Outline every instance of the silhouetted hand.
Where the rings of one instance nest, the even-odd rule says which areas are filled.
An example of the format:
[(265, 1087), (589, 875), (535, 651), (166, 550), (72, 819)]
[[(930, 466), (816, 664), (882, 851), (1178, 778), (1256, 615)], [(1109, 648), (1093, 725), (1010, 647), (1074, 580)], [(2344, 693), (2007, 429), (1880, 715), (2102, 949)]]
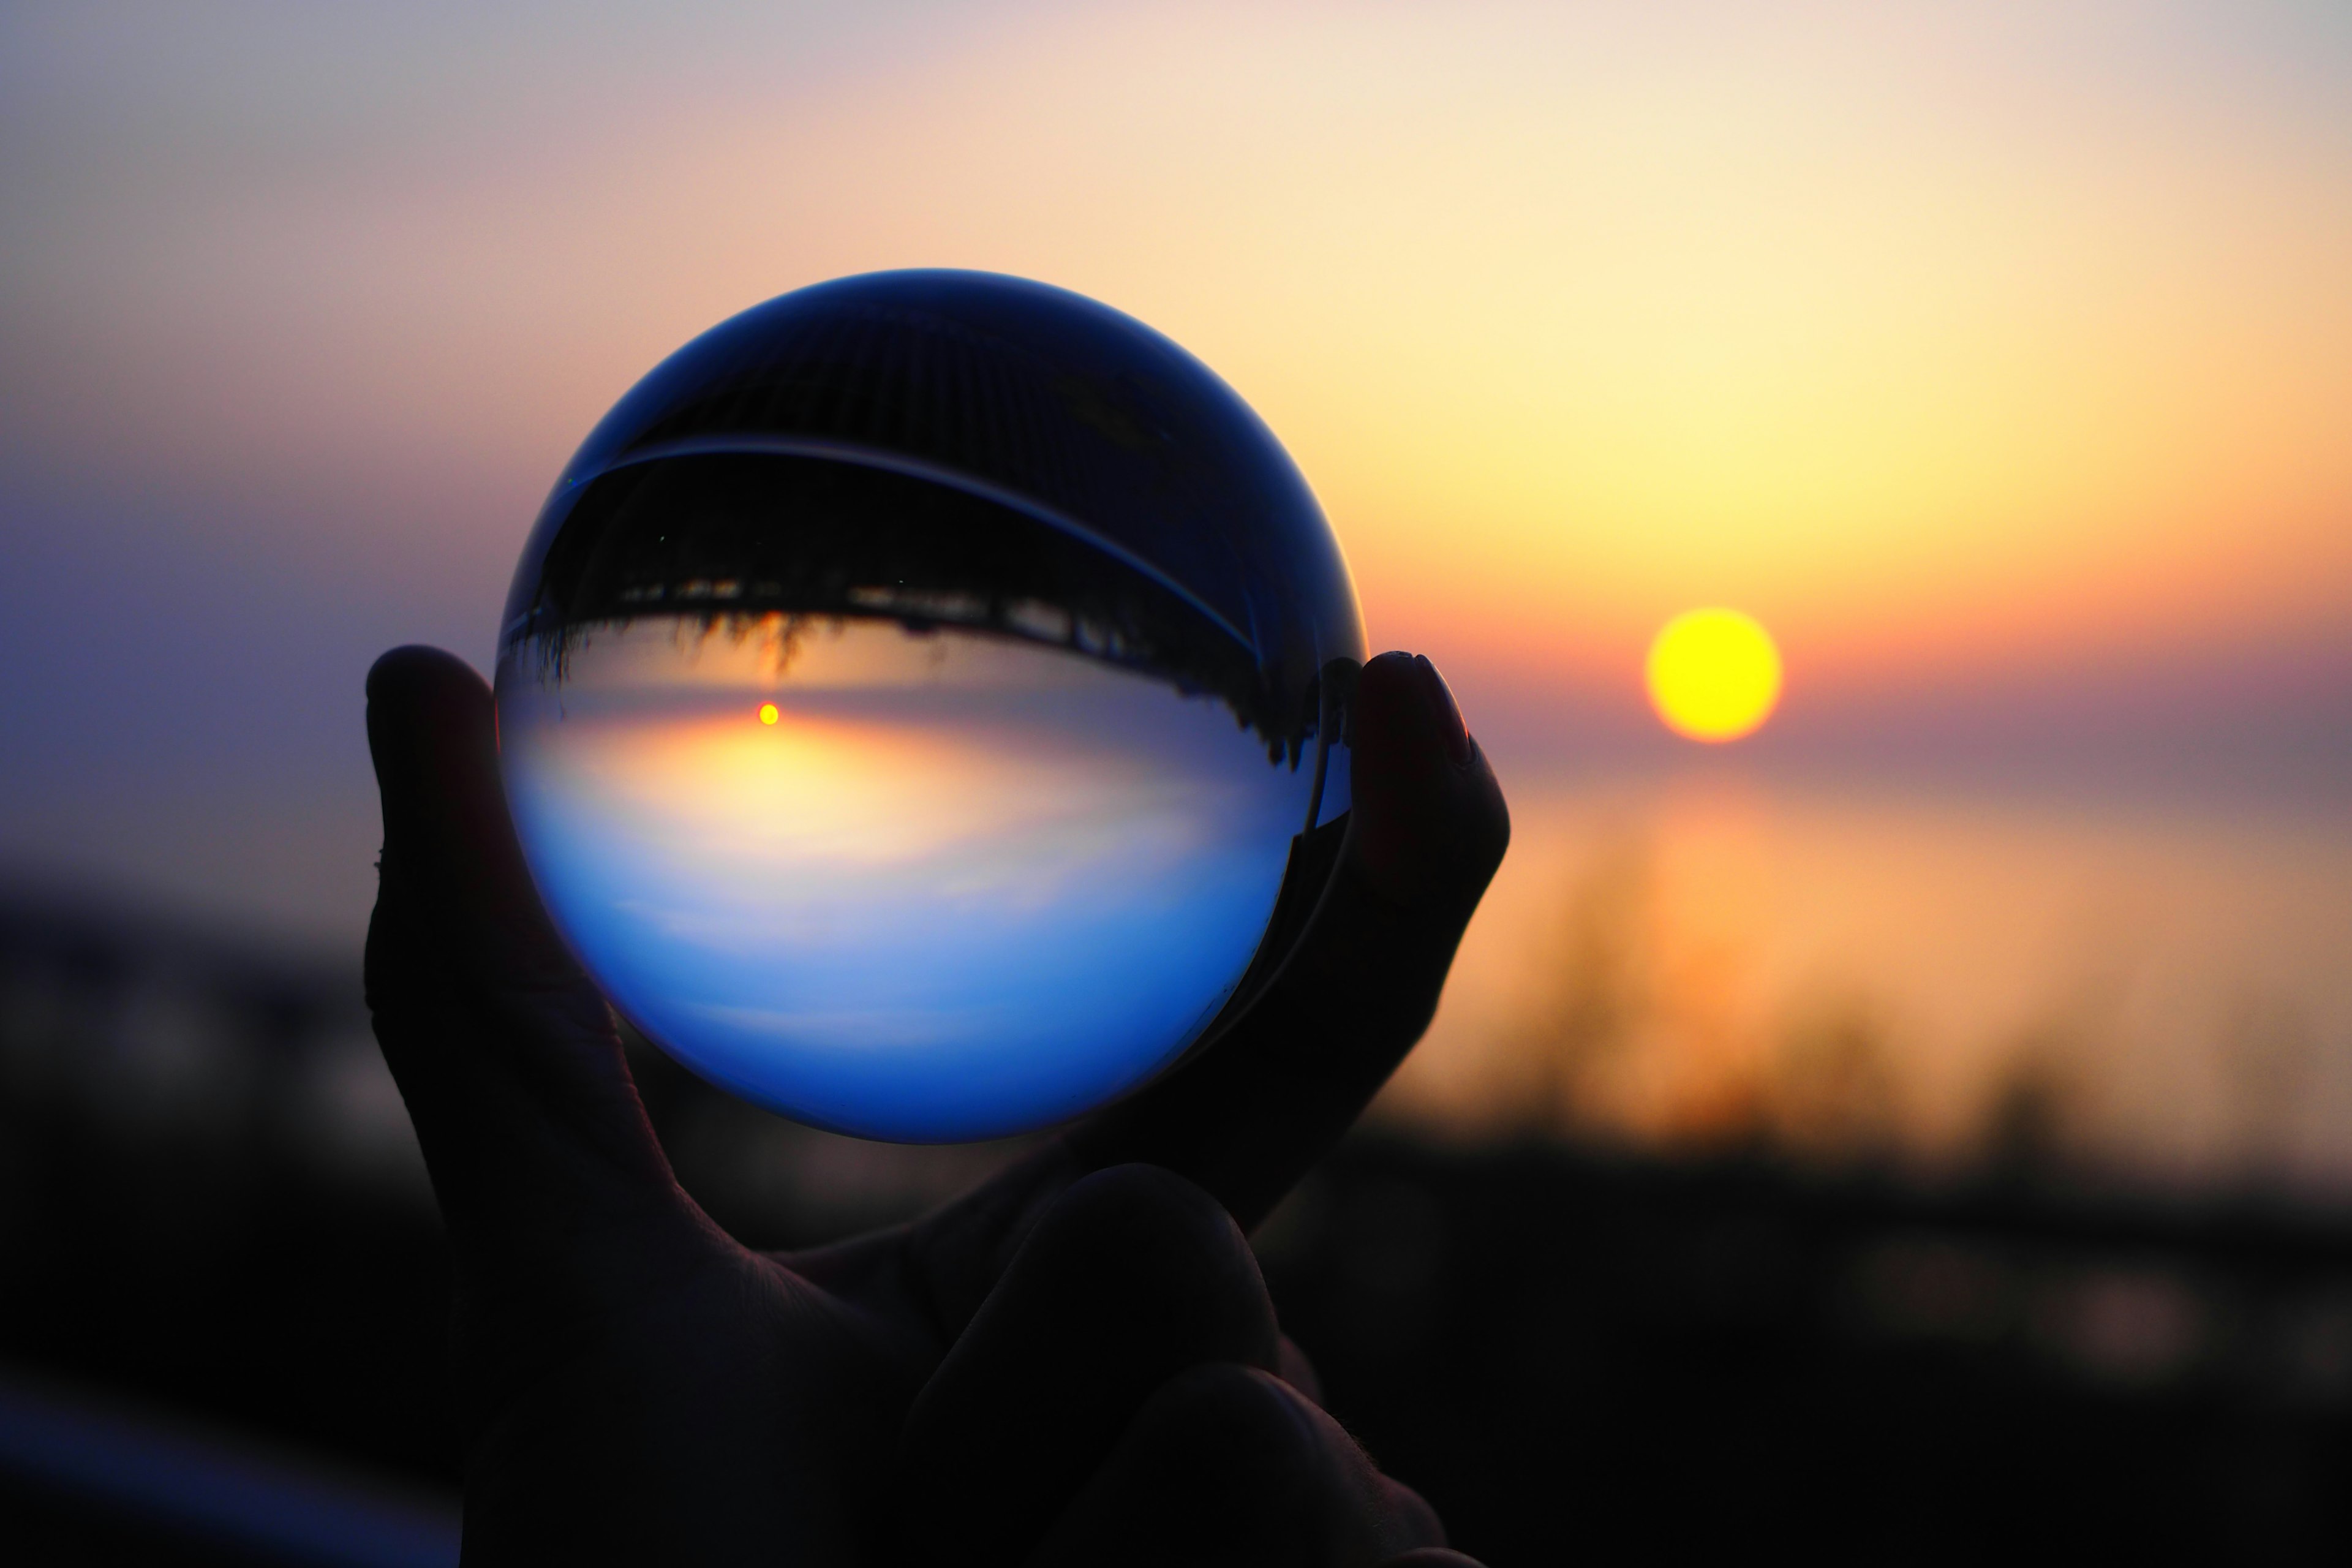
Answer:
[(1213, 1048), (1141, 1095), (1068, 1129), (971, 1194), (920, 1221), (809, 1253), (761, 1255), (723, 1235), (677, 1185), (641, 1109), (607, 1005), (553, 934), (520, 855), (498, 780), (489, 691), (451, 655), (407, 647), (382, 658), (369, 678), (369, 728), (386, 819), (379, 898), (367, 943), (367, 990), (377, 1035), (415, 1123), (451, 1239), (457, 1280), (456, 1371), (467, 1440), (464, 1546), (468, 1563), (1460, 1565), (1427, 1506), (1385, 1477), (1313, 1400), (1311, 1372), (1283, 1340), (1244, 1235), (1340, 1135), (1426, 1026), (1460, 934), (1507, 842), (1507, 816), (1495, 779), (1428, 662), (1390, 654), (1366, 667), (1357, 702), (1351, 825), (1336, 879), (1301, 945), (1259, 1003)]

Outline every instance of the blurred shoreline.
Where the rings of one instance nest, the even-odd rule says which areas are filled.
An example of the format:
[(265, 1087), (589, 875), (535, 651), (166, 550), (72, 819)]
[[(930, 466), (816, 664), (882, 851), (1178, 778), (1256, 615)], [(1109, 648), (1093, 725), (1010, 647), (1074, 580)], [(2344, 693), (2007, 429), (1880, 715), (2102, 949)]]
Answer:
[[(2336, 1208), (2352, 1205), (2352, 850), (2333, 802), (2021, 792), (1811, 780), (1748, 758), (1724, 754), (1659, 771), (1516, 769), (1514, 848), (1469, 933), (1433, 1028), (1375, 1109), (1375, 1121), (1401, 1134), (1462, 1148), (1546, 1139), (1674, 1159), (1763, 1154), (1800, 1169), (1870, 1170), (1939, 1188), (1996, 1170), (2057, 1185), (2203, 1197), (2238, 1191)], [(26, 952), (79, 942), (121, 952), (125, 968), (182, 978), (120, 982), (143, 997), (221, 972), (302, 993), (310, 1016), (333, 1019), (350, 1075), (371, 1071), (356, 977), (364, 905), (334, 921), (209, 907), (190, 884), (89, 872), (0, 858), (0, 914), (15, 950), (0, 1016), (35, 1004)], [(342, 844), (356, 873), (349, 900), (373, 879), (368, 849)], [(405, 1134), (395, 1125), (362, 1140), (389, 1146)], [(387, 1081), (366, 1092), (396, 1113)]]

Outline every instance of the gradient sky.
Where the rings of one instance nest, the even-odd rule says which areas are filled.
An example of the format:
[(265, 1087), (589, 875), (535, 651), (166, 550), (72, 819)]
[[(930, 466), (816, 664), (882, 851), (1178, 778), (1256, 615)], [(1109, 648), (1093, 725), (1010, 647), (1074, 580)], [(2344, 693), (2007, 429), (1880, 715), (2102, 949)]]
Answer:
[(382, 646), (430, 638), (485, 661), (512, 561), (545, 488), (594, 418), (643, 371), (700, 328), (770, 295), (844, 272), (911, 264), (994, 268), (1076, 288), (1165, 330), (1231, 380), (1288, 443), (1341, 531), (1377, 642), (1424, 647), (1451, 672), (1477, 725), (1530, 760), (1664, 744), (1640, 711), (1642, 647), (1661, 620), (1697, 603), (1738, 605), (1781, 637), (1790, 686), (1759, 752), (1832, 768), (1951, 746), (2055, 755), (2106, 723), (2127, 758), (2278, 756), (2343, 783), (2352, 706), (2352, 13), (2338, 4), (1566, 6), (871, 5), (798, 6), (12, 6), (0, 13), (0, 859), (100, 873), (278, 921), (357, 922), (371, 823), (357, 689)]

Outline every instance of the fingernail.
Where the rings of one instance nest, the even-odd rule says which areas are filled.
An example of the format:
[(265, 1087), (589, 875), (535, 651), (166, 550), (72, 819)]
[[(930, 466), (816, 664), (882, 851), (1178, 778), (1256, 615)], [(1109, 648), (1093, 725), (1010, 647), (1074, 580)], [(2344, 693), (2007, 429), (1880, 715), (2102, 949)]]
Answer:
[(1449, 758), (1456, 765), (1466, 764), (1470, 757), (1469, 737), (1458, 707), (1443, 678), (1425, 656), (1415, 655), (1415, 663), (1423, 677), (1425, 694), (1436, 720)]

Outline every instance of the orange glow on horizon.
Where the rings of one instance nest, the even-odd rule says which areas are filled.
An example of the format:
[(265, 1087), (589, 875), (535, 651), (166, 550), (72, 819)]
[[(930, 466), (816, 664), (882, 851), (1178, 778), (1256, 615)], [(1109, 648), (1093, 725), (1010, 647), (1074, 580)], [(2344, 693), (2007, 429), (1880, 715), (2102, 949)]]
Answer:
[[(446, 520), (399, 533), (438, 580), (501, 579), (510, 562), (467, 521), (491, 508), (526, 518), (563, 456), (635, 378), (700, 330), (785, 289), (868, 268), (933, 264), (1012, 271), (1076, 289), (1162, 330), (1235, 386), (1295, 456), (1343, 540), (1376, 645), (1416, 646), (1563, 687), (1614, 691), (1662, 620), (1694, 603), (1743, 604), (1803, 655), (1810, 691), (2054, 666), (2148, 648), (2326, 634), (2352, 613), (2352, 117), (2335, 33), (2308, 23), (2034, 7), (1638, 7), (1278, 8), (1147, 3), (1124, 7), (1011, 7), (928, 23), (918, 51), (862, 22), (774, 18), (704, 60), (656, 21), (626, 24), (562, 70), (490, 87), (398, 55), (365, 102), (457, 105), (499, 157), (446, 160), (430, 123), (391, 116), (331, 179), (252, 156), (247, 122), (201, 96), (151, 104), (141, 75), (215, 37), (215, 23), (154, 21), (131, 64), (110, 33), (43, 57), (63, 102), (135, 102), (168, 185), (125, 181), (104, 140), (55, 128), (28, 188), (64, 192), (6, 273), (20, 444), (88, 467), (219, 485), (252, 517), (310, 518), (383, 450), (432, 450), (422, 474), (481, 476), (476, 490), (386, 500), (384, 517)], [(308, 75), (254, 68), (268, 123), (309, 126)], [(547, 234), (599, 234), (600, 246), (551, 256)], [(630, 114), (559, 113), (622, 92)]]

